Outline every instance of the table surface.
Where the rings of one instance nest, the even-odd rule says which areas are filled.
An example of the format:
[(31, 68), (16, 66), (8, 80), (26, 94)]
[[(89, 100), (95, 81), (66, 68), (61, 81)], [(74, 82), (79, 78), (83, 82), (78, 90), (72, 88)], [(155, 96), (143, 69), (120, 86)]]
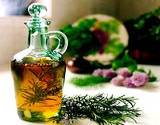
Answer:
[[(76, 87), (69, 83), (70, 78), (74, 75), (67, 71), (66, 74), (66, 79), (64, 89), (64, 95), (66, 95), (70, 96), (80, 94), (87, 94), (94, 95), (100, 93), (104, 93), (108, 95), (120, 96), (123, 95), (129, 96), (133, 96), (137, 98), (137, 104), (136, 106), (142, 110), (142, 114), (137, 120), (138, 123), (132, 123), (128, 122), (124, 125), (160, 125), (160, 96), (160, 83), (159, 81), (151, 84), (146, 85), (145, 87), (139, 88), (132, 88), (118, 87), (108, 83), (98, 86), (87, 88), (80, 88)], [(14, 85), (12, 79), (11, 73), (8, 67), (10, 66), (1, 66), (0, 69), (0, 81), (1, 85), (0, 90), (0, 120), (2, 125), (12, 125), (10, 124), (17, 125), (40, 125), (40, 123), (36, 124), (37, 123), (31, 123), (22, 121), (18, 118), (16, 110), (14, 90)], [(151, 69), (155, 75), (159, 78), (160, 78), (160, 66), (152, 66), (145, 65), (141, 66), (147, 69)], [(81, 123), (85, 121), (80, 121), (82, 122), (78, 124), (81, 125), (88, 125), (88, 123)]]

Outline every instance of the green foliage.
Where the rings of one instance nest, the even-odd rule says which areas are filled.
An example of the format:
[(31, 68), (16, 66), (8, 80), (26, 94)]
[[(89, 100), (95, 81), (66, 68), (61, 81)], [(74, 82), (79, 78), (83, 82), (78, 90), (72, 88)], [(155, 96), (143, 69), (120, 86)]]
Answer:
[(81, 86), (81, 87), (86, 86), (92, 86), (102, 83), (108, 82), (111, 80), (108, 78), (104, 78), (100, 76), (97, 76), (89, 75), (81, 78), (77, 77), (72, 78), (71, 81), (74, 85)]
[(120, 40), (116, 38), (114, 39), (113, 39), (110, 41), (109, 42), (107, 45), (106, 49), (105, 47), (105, 52), (107, 53), (111, 53), (115, 56), (116, 56), (123, 52), (125, 48), (125, 46), (121, 43), (123, 42), (118, 41)]
[[(124, 22), (125, 25), (128, 31), (130, 37), (129, 42), (129, 50), (132, 50), (136, 49), (149, 52), (149, 53), (154, 54), (154, 53), (158, 55), (159, 51), (160, 37), (160, 18), (159, 20), (160, 12), (160, 7), (155, 10), (151, 12), (147, 13), (144, 14), (134, 19), (126, 20), (128, 21)], [(152, 62), (156, 62), (153, 56)], [(145, 61), (144, 63), (146, 63)], [(142, 60), (143, 62), (143, 59)]]
[(95, 39), (93, 34), (90, 30), (90, 29), (94, 24), (97, 21), (94, 19), (84, 19), (86, 20), (82, 20), (75, 26), (71, 25), (67, 25), (60, 30), (65, 33), (67, 35), (69, 42), (68, 50), (67, 51), (68, 55), (73, 56), (79, 55), (80, 56), (84, 56), (95, 53), (98, 48), (99, 44)]
[(100, 22), (100, 24), (99, 24), (101, 29), (106, 32), (113, 33), (114, 33), (118, 34), (119, 32), (120, 21), (119, 23), (117, 20), (113, 19), (111, 20), (110, 20), (106, 22)]
[(72, 121), (81, 118), (87, 118), (99, 124), (100, 125), (124, 125), (126, 120), (134, 120), (136, 123), (135, 118), (139, 116), (140, 116), (140, 109), (139, 111), (136, 107), (135, 109), (135, 98), (133, 97), (128, 97), (124, 96), (116, 97), (110, 96), (112, 97), (105, 96), (102, 94), (98, 94), (100, 95), (92, 96), (87, 95), (85, 96), (64, 97), (63, 99), (63, 103), (61, 111), (59, 116), (62, 117), (59, 119), (69, 120), (67, 121), (74, 122)]
[(112, 67), (114, 70), (118, 70), (116, 69), (123, 67), (127, 67), (131, 72), (135, 72), (133, 71), (137, 70), (137, 64), (135, 60), (129, 56), (128, 52), (125, 52), (124, 55), (121, 55), (123, 56), (118, 58), (112, 62)]
[(153, 26), (151, 30), (150, 28), (151, 36), (154, 37), (155, 37), (155, 39), (157, 42), (160, 41), (160, 25), (158, 26)]
[(89, 29), (95, 24), (96, 20), (97, 19), (93, 18), (91, 19), (84, 19), (79, 22), (78, 27), (82, 29)]
[[(67, 51), (68, 55), (73, 56), (79, 55), (80, 56), (85, 56), (96, 53), (101, 45), (100, 46), (100, 42), (95, 38), (95, 36), (91, 30), (91, 29), (94, 25), (96, 23), (96, 19), (92, 18), (94, 19), (85, 19), (81, 20), (78, 24), (72, 25), (67, 25), (60, 30), (65, 33), (67, 36), (69, 40), (69, 47)], [(99, 28), (101, 29), (105, 32), (109, 33), (109, 34), (113, 33), (118, 34), (119, 32), (119, 30), (120, 22), (114, 19), (113, 19), (106, 22), (100, 22), (99, 24)], [(118, 39), (112, 39), (114, 40), (110, 41), (106, 48), (109, 48), (105, 50), (107, 51), (105, 52), (110, 52), (116, 55), (124, 49), (124, 45), (120, 43)]]
[(146, 13), (141, 16), (135, 20), (135, 22), (134, 27), (138, 29), (141, 29), (145, 27), (146, 20), (151, 19), (149, 18), (156, 16), (154, 17), (159, 16), (160, 16), (160, 7), (155, 10), (148, 13)]

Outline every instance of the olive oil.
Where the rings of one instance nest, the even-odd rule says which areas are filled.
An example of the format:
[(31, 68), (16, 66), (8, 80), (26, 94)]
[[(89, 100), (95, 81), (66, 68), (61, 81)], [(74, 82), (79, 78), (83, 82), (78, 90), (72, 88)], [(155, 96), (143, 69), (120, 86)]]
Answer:
[[(62, 91), (65, 75), (65, 70), (66, 66), (63, 57), (68, 45), (68, 40), (65, 34), (59, 31), (48, 31), (48, 28), (51, 23), (48, 19), (43, 18), (47, 11), (47, 7), (39, 3), (33, 3), (28, 7), (28, 11), (32, 18), (25, 23), (28, 29), (28, 47), (20, 52), (14, 55), (11, 64), (11, 68), (14, 82), (16, 99), (18, 114), (21, 119), (32, 122), (41, 122), (48, 121), (52, 119), (57, 117), (58, 114), (61, 107), (62, 99), (63, 92)], [(50, 43), (55, 41), (55, 38), (58, 42), (57, 47), (53, 50)]]
[[(11, 67), (14, 80), (16, 96), (17, 107), (19, 116), (23, 119), (29, 121), (47, 121), (51, 118), (57, 116), (61, 106), (62, 98), (62, 92), (63, 84), (65, 76), (65, 64), (63, 61), (59, 63), (55, 61), (47, 60), (47, 58), (40, 58), (38, 62), (34, 60), (34, 63), (24, 62), (18, 62), (14, 59), (11, 63)], [(22, 60), (26, 60), (27, 57)]]

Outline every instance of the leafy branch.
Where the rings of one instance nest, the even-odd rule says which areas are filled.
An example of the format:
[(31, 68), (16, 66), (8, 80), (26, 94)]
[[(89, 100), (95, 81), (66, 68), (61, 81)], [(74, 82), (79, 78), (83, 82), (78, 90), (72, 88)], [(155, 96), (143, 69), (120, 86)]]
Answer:
[(26, 101), (26, 103), (22, 104), (21, 107), (25, 105), (31, 105), (37, 103), (43, 103), (44, 100), (52, 100), (54, 99), (49, 97), (49, 96), (58, 95), (62, 89), (62, 86), (60, 85), (57, 86), (52, 83), (53, 82), (52, 79), (47, 82), (47, 85), (48, 86), (44, 86), (44, 85), (46, 82), (44, 79), (44, 78), (48, 73), (49, 75), (51, 71), (52, 73), (52, 69), (48, 68), (49, 69), (45, 69), (42, 67), (41, 66), (38, 73), (32, 69), (29, 69), (29, 70), (37, 79), (38, 80), (31, 79), (33, 80), (28, 80), (28, 88), (26, 88), (20, 89), (21, 92), (23, 97)]
[(80, 23), (75, 26), (74, 26), (70, 24), (65, 26), (60, 30), (67, 35), (69, 43), (67, 51), (67, 53), (69, 56), (73, 56), (77, 55), (84, 56), (95, 53), (98, 49), (99, 43), (96, 41), (94, 36), (90, 29), (95, 23), (96, 21), (96, 19), (84, 19), (86, 20), (81, 20)]
[(99, 124), (100, 125), (124, 125), (125, 121), (128, 120), (132, 120), (135, 122), (136, 122), (135, 118), (139, 116), (140, 116), (140, 110), (136, 108), (135, 107), (135, 100), (137, 100), (133, 97), (128, 97), (124, 96), (116, 97), (111, 96), (109, 97), (102, 94), (98, 94), (100, 95), (92, 96), (87, 95), (83, 96), (65, 97), (63, 99), (63, 104), (61, 110), (59, 114), (59, 118), (58, 119), (66, 121), (66, 120), (70, 122), (71, 123), (75, 120), (81, 118), (79, 119), (87, 118)]
[(44, 100), (52, 100), (54, 99), (47, 96), (49, 96), (58, 95), (56, 94), (60, 93), (61, 89), (60, 85), (59, 87), (55, 86), (55, 87), (50, 89), (46, 88), (43, 87), (41, 83), (42, 82), (36, 82), (33, 80), (34, 81), (29, 81), (31, 86), (29, 88), (25, 89), (21, 89), (22, 95), (23, 97), (26, 101), (26, 103), (22, 104), (21, 107), (23, 107), (25, 105), (31, 105), (37, 103), (43, 103)]

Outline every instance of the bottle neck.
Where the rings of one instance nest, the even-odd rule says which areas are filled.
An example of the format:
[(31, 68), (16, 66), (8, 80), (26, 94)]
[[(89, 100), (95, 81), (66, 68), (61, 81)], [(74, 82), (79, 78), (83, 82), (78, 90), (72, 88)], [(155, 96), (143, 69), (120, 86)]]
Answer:
[(28, 40), (29, 42), (28, 41), (29, 48), (39, 50), (46, 50), (47, 48), (47, 38), (45, 34), (47, 32), (46, 28), (40, 28), (38, 29), (34, 29), (34, 32), (33, 30), (29, 30), (29, 36)]

